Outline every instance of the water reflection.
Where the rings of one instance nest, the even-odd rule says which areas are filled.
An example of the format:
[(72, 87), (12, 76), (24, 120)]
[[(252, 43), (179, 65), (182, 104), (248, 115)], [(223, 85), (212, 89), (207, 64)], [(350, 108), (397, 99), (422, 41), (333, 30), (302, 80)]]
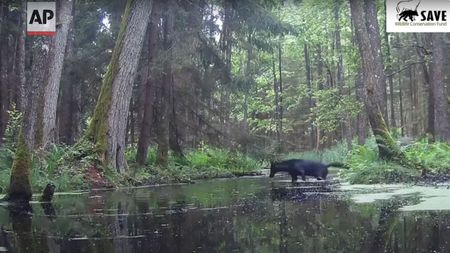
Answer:
[(107, 191), (81, 195), (55, 196), (53, 207), (41, 203), (33, 204), (33, 213), (25, 212), (14, 213), (9, 209), (0, 209), (0, 248), (12, 252), (220, 252), (408, 252), (450, 252), (449, 242), (450, 234), (450, 211), (424, 211), (406, 212), (400, 211), (400, 207), (420, 202), (419, 197), (414, 195), (400, 196), (371, 203), (354, 203), (348, 195), (327, 186), (320, 191), (313, 191), (290, 184), (269, 181), (265, 177), (252, 179), (223, 180), (180, 186), (129, 189), (113, 192)]

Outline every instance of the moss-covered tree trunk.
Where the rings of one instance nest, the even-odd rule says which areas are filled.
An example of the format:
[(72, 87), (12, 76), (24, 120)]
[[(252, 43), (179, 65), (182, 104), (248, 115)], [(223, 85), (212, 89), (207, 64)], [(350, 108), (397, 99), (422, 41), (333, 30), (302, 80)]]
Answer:
[[(36, 115), (39, 86), (39, 81), (43, 80), (43, 71), (38, 71), (40, 67), (44, 64), (47, 54), (45, 41), (38, 41), (33, 49), (33, 60), (31, 83), (28, 87), (28, 90), (25, 90), (26, 81), (25, 70), (25, 41), (26, 15), (21, 13), (21, 24), (18, 44), (18, 59), (17, 66), (18, 70), (20, 97), (20, 109), (23, 113), (22, 124), (17, 141), (16, 149), (13, 164), (11, 168), (10, 183), (5, 199), (11, 201), (29, 201), (32, 195), (32, 191), (30, 175), (31, 171), (31, 153), (30, 149), (34, 147), (34, 125), (36, 122)], [(26, 7), (26, 1), (21, 1), (21, 7), (24, 11)]]
[(32, 194), (30, 174), (31, 168), (31, 153), (25, 141), (23, 130), (21, 130), (18, 139), (18, 143), (11, 171), (9, 188), (7, 194), (6, 199), (10, 201), (30, 201)]
[[(384, 118), (385, 112), (385, 99), (384, 94), (386, 86), (386, 79), (383, 72), (379, 69), (384, 69), (384, 65), (382, 61), (382, 57), (378, 55), (381, 51), (381, 44), (372, 40), (378, 36), (369, 35), (372, 33), (379, 33), (378, 25), (372, 24), (377, 21), (376, 12), (374, 13), (373, 6), (369, 8), (365, 6), (363, 1), (359, 0), (350, 0), (351, 14), (355, 29), (355, 33), (360, 53), (365, 91), (364, 103), (369, 122), (377, 143), (380, 157), (384, 159), (394, 160), (405, 166), (420, 169), (425, 173), (425, 168), (420, 164), (413, 161), (409, 161), (400, 150), (391, 136), (388, 127), (385, 122)], [(369, 15), (364, 10), (368, 10), (370, 15)], [(375, 15), (375, 17), (370, 18), (371, 15)], [(369, 0), (366, 0), (366, 5)]]
[(92, 120), (85, 135), (84, 139), (94, 142), (97, 151), (100, 159), (103, 163), (115, 169), (119, 172), (124, 172), (127, 166), (126, 161), (124, 156), (125, 146), (126, 127), (130, 101), (132, 93), (132, 84), (134, 80), (148, 23), (153, 1), (149, 0), (128, 0), (118, 36), (111, 60), (107, 72), (104, 76), (101, 89)]
[(384, 99), (382, 90), (384, 89), (385, 85), (382, 85), (386, 78), (382, 78), (377, 71), (377, 67), (379, 63), (375, 63), (381, 58), (375, 56), (374, 52), (381, 49), (373, 48), (377, 45), (381, 45), (378, 43), (371, 43), (369, 32), (375, 32), (372, 30), (368, 30), (367, 26), (373, 26), (367, 19), (364, 10), (364, 2), (359, 0), (351, 0), (351, 11), (353, 23), (355, 27), (355, 33), (358, 44), (361, 57), (361, 61), (365, 91), (364, 102), (367, 115), (374, 135), (376, 136), (379, 149), (380, 156), (384, 158), (389, 158), (392, 152), (389, 149), (388, 141), (389, 137), (384, 135), (389, 131), (384, 121), (383, 114), (383, 109)]

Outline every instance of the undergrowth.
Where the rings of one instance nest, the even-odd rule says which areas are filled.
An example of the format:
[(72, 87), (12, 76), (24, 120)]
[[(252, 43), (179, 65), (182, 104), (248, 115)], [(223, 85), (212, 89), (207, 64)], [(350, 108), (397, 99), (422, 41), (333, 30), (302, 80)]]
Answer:
[(148, 183), (153, 184), (158, 183), (189, 182), (196, 179), (221, 178), (256, 174), (261, 168), (260, 162), (241, 153), (236, 151), (231, 151), (224, 149), (214, 148), (206, 146), (199, 149), (185, 151), (184, 158), (169, 152), (169, 163), (168, 168), (162, 169), (155, 165), (156, 157), (156, 148), (149, 149), (145, 166), (141, 167), (133, 162), (136, 154), (136, 149), (129, 149), (126, 154), (130, 167), (128, 175), (130, 179), (140, 183)]
[[(320, 161), (324, 163), (337, 162), (342, 162), (348, 165), (349, 169), (343, 169), (339, 170), (339, 174), (346, 180), (353, 184), (399, 183), (400, 182), (414, 182), (423, 179), (419, 170), (412, 168), (408, 168), (391, 161), (386, 161), (379, 158), (377, 145), (374, 138), (369, 138), (364, 145), (359, 145), (354, 142), (350, 148), (346, 143), (342, 142), (333, 147), (315, 152), (311, 151), (287, 154), (281, 159), (290, 159), (294, 158)], [(423, 139), (418, 141), (401, 146), (401, 148), (407, 158), (425, 165), (429, 170), (428, 177), (446, 180), (450, 180), (450, 145), (443, 142), (431, 142), (427, 139)], [(399, 139), (397, 144), (402, 144), (401, 137), (393, 135)]]
[[(412, 168), (408, 168), (391, 161), (386, 161), (379, 158), (377, 146), (371, 138), (365, 145), (355, 145), (347, 158), (347, 163), (351, 169), (343, 170), (341, 174), (351, 183), (367, 184), (382, 183), (409, 182), (417, 181), (422, 179), (420, 170)], [(424, 164), (429, 170), (429, 176), (437, 178), (447, 178), (450, 171), (450, 145), (443, 142), (430, 142), (425, 139), (400, 147), (408, 159)]]
[[(129, 148), (126, 152), (129, 168), (127, 172), (122, 175), (99, 168), (99, 172), (103, 174), (110, 186), (130, 186), (134, 185), (190, 182), (196, 179), (203, 179), (225, 177), (230, 177), (255, 174), (261, 169), (261, 163), (238, 152), (215, 148), (206, 147), (196, 150), (187, 150), (183, 159), (170, 153), (168, 168), (164, 169), (155, 166), (156, 156), (156, 148), (149, 149), (145, 166), (140, 167), (134, 162), (136, 153), (135, 148)], [(91, 147), (86, 147), (82, 145), (70, 146), (53, 145), (48, 151), (38, 151), (33, 153), (32, 164), (32, 186), (34, 192), (41, 192), (49, 182), (54, 183), (58, 191), (84, 190), (90, 187), (85, 177), (88, 168), (94, 164), (100, 164), (96, 160)], [(2, 146), (0, 150), (0, 192), (5, 194), (10, 178), (10, 170), (14, 155), (13, 147)]]

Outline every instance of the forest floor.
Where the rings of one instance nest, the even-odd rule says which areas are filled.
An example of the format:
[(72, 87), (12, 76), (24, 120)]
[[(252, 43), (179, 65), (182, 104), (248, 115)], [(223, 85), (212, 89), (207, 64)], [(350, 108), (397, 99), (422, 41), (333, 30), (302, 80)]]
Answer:
[[(135, 163), (136, 151), (133, 147), (125, 152), (128, 163), (128, 170), (123, 174), (119, 174), (110, 169), (99, 166), (94, 154), (78, 147), (53, 146), (49, 151), (34, 153), (33, 157), (31, 179), (33, 190), (40, 193), (49, 181), (56, 185), (57, 191), (70, 191), (85, 190), (95, 188), (113, 188), (127, 186), (134, 186), (179, 183), (191, 183), (195, 180), (260, 175), (263, 164), (257, 160), (236, 151), (206, 147), (195, 150), (186, 150), (182, 158), (169, 153), (167, 169), (155, 165), (156, 159), (156, 149), (150, 149), (144, 165), (140, 166)], [(0, 185), (5, 186), (0, 188), (0, 193), (5, 193), (6, 187), (9, 183), (10, 171), (14, 155), (14, 148), (2, 147), (0, 151)]]
[(424, 139), (409, 143), (401, 147), (407, 158), (423, 164), (428, 170), (424, 176), (421, 175), (421, 171), (413, 168), (407, 168), (397, 163), (380, 159), (378, 155), (378, 149), (374, 139), (372, 138), (367, 140), (364, 145), (359, 145), (354, 142), (350, 148), (346, 143), (341, 143), (331, 148), (316, 152), (290, 153), (283, 158), (301, 158), (321, 161), (326, 163), (335, 162), (344, 162), (351, 168), (347, 170), (339, 170), (339, 174), (342, 179), (354, 184), (402, 183), (434, 184), (440, 182), (450, 182), (450, 144), (442, 142), (432, 142)]
[[(195, 180), (260, 175), (264, 172), (263, 168), (268, 166), (261, 161), (236, 151), (207, 147), (194, 150), (186, 150), (183, 158), (170, 154), (167, 168), (161, 168), (155, 165), (156, 159), (156, 149), (150, 149), (144, 166), (139, 166), (134, 162), (136, 155), (136, 149), (132, 148), (127, 150), (126, 155), (129, 167), (126, 173), (119, 174), (101, 166), (94, 166), (98, 163), (92, 154), (82, 154), (73, 147), (61, 146), (54, 146), (48, 151), (33, 154), (32, 171), (32, 181), (34, 192), (41, 192), (48, 182), (53, 182), (56, 186), (58, 191), (68, 191), (85, 190), (93, 188), (132, 186), (179, 183), (191, 183)], [(424, 177), (420, 171), (402, 166), (395, 163), (379, 159), (376, 145), (374, 140), (370, 139), (363, 145), (353, 144), (350, 148), (346, 143), (341, 143), (331, 148), (316, 152), (311, 151), (291, 153), (279, 156), (280, 159), (300, 158), (321, 161), (325, 163), (334, 162), (343, 162), (350, 166), (350, 170), (339, 170), (338, 174), (341, 179), (352, 184), (403, 183), (435, 184), (445, 182), (450, 182), (450, 146), (444, 143), (421, 140), (402, 147), (407, 157), (425, 164), (429, 171)], [(10, 170), (14, 155), (13, 148), (2, 147), (0, 153), (0, 193), (4, 193), (9, 182)], [(70, 161), (69, 157), (84, 157), (75, 161)]]

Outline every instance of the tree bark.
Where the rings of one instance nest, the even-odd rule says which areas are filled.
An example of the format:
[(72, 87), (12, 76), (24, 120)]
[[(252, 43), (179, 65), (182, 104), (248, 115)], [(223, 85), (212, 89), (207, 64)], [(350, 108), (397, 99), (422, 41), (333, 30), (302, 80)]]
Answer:
[(283, 139), (282, 140), (283, 134), (283, 89), (282, 68), (282, 48), (281, 41), (279, 41), (278, 44), (278, 66), (279, 82), (278, 87), (279, 85), (279, 103), (278, 107), (279, 123), (279, 128), (277, 132), (279, 133), (280, 145), (280, 151), (282, 151), (283, 147), (282, 143)]
[(386, 79), (386, 77), (384, 70), (384, 62), (382, 52), (380, 31), (378, 22), (377, 15), (376, 1), (370, 0), (364, 0), (365, 4), (365, 16), (367, 31), (369, 38), (370, 47), (372, 51), (372, 55), (375, 62), (371, 63), (375, 65), (373, 71), (374, 71), (380, 95), (380, 99), (377, 101), (386, 123), (388, 118), (387, 107)]
[(421, 62), (425, 84), (424, 85), (427, 90), (428, 94), (427, 103), (427, 115), (426, 134), (427, 132), (431, 138), (435, 135), (434, 128), (434, 100), (429, 67), (428, 67), (426, 62), (425, 55), (428, 54), (426, 47), (430, 44), (426, 42), (431, 41), (431, 33), (426, 34), (422, 43), (420, 43), (417, 33), (413, 33), (416, 45), (416, 51), (419, 58)]
[(27, 95), (27, 107), (24, 114), (24, 134), (27, 145), (31, 149), (35, 148), (37, 134), (42, 131), (38, 123), (41, 120), (38, 120), (39, 112), (38, 114), (40, 104), (42, 99), (42, 84), (45, 83), (47, 77), (48, 63), (48, 59), (50, 40), (48, 37), (41, 37), (35, 39), (32, 51), (33, 57), (32, 55), (31, 78), (28, 86)]
[[(390, 121), (391, 127), (396, 128), (395, 111), (395, 107), (394, 86), (393, 77), (391, 74), (388, 78), (389, 89), (390, 97)], [(388, 63), (387, 69), (388, 73), (392, 73), (392, 64), (391, 47), (389, 41), (388, 33), (386, 31), (384, 34), (384, 38), (387, 49), (387, 65)]]
[(169, 131), (170, 125), (169, 121), (170, 111), (170, 88), (172, 84), (172, 43), (174, 18), (173, 7), (173, 1), (171, 0), (169, 2), (165, 2), (164, 19), (163, 45), (166, 56), (163, 65), (162, 81), (158, 93), (157, 111), (158, 115), (156, 129), (157, 136), (156, 141), (158, 145), (158, 149), (156, 161), (157, 165), (163, 168), (167, 168), (168, 164), (168, 153), (170, 145), (169, 140)]
[(147, 53), (148, 53), (146, 70), (144, 83), (143, 116), (140, 125), (139, 136), (137, 148), (136, 161), (139, 165), (143, 166), (147, 158), (148, 148), (150, 143), (150, 139), (152, 127), (153, 115), (155, 99), (155, 89), (159, 84), (161, 78), (152, 68), (155, 64), (158, 47), (160, 40), (158, 36), (159, 32), (158, 24), (161, 17), (159, 2), (155, 0), (148, 30), (148, 48)]
[[(152, 72), (148, 76), (145, 82), (145, 86), (144, 90), (145, 96), (143, 103), (143, 116), (140, 125), (139, 137), (137, 147), (136, 161), (139, 165), (143, 166), (147, 158), (148, 148), (150, 144), (150, 139), (152, 127), (152, 122), (154, 117), (153, 113), (154, 109), (155, 95), (155, 89), (158, 84), (157, 82), (160, 82), (160, 78), (156, 78), (156, 73)], [(155, 27), (157, 30), (157, 26), (154, 22), (149, 25), (153, 26), (149, 32), (152, 39), (149, 44), (155, 44), (156, 40), (156, 36), (154, 31)], [(150, 45), (149, 56), (148, 62), (151, 67), (154, 62), (154, 50), (157, 49), (152, 47), (155, 45)], [(155, 11), (156, 5), (155, 1), (154, 11)]]
[(279, 130), (280, 130), (280, 113), (279, 115), (280, 110), (279, 109), (280, 101), (279, 86), (277, 76), (276, 61), (275, 56), (275, 52), (272, 52), (273, 56), (272, 63), (273, 85), (274, 94), (275, 94), (274, 100), (275, 110), (275, 127), (277, 143), (277, 148), (278, 152), (281, 145), (281, 134)]
[(43, 147), (46, 148), (52, 143), (56, 141), (57, 134), (56, 125), (56, 119), (58, 99), (62, 72), (69, 30), (73, 18), (72, 13), (72, 9), (74, 4), (74, 0), (63, 0), (58, 3), (60, 7), (57, 12), (57, 21), (58, 23), (56, 35), (52, 40), (50, 51), (49, 68), (49, 75), (48, 82), (44, 89), (44, 96), (43, 111), (42, 115), (43, 119), (42, 140), (41, 142)]
[[(354, 22), (356, 38), (358, 43), (362, 64), (366, 95), (364, 102), (369, 121), (378, 146), (379, 154), (380, 158), (395, 161), (404, 166), (421, 170), (422, 174), (426, 173), (426, 167), (420, 163), (407, 159), (393, 139), (389, 132), (388, 127), (384, 121), (382, 105), (385, 101), (383, 95), (383, 88), (385, 93), (386, 80), (380, 76), (380, 72), (378, 68), (383, 67), (383, 62), (380, 63), (381, 57), (376, 57), (376, 52), (381, 52), (381, 48), (370, 42), (370, 38), (369, 34), (373, 26), (372, 22), (376, 22), (376, 16), (371, 18), (364, 14), (364, 6), (360, 0), (350, 0), (351, 12), (352, 18)], [(371, 32), (380, 32), (376, 29)]]
[(434, 101), (434, 113), (435, 117), (434, 121), (435, 133), (435, 139), (437, 140), (450, 142), (450, 115), (449, 117), (448, 85), (445, 81), (445, 64), (447, 64), (445, 59), (444, 40), (444, 34), (439, 33), (431, 34), (432, 40), (432, 46), (433, 58), (431, 66), (432, 74), (432, 86)]
[(25, 141), (25, 138), (22, 129), (21, 130), (18, 138), (18, 142), (11, 170), (10, 183), (7, 194), (4, 200), (12, 201), (27, 202), (31, 199), (32, 195), (31, 180), (31, 163), (32, 163), (30, 150)]
[(400, 73), (398, 79), (399, 85), (399, 100), (400, 106), (399, 104), (400, 115), (400, 119), (401, 135), (404, 136), (404, 130), (405, 124), (403, 107), (403, 99), (402, 76)]
[[(367, 113), (364, 110), (359, 113), (357, 122), (358, 136), (358, 144), (363, 146), (365, 142), (367, 137), (368, 131)], [(362, 103), (364, 103), (365, 99), (365, 92), (363, 74), (362, 69), (360, 68), (357, 73), (355, 87), (356, 85), (356, 96), (358, 101)]]
[(128, 0), (111, 61), (103, 81), (99, 97), (91, 123), (86, 133), (85, 138), (94, 142), (100, 159), (104, 164), (109, 166), (122, 173), (126, 170), (127, 166), (124, 154), (125, 150), (125, 141), (127, 120), (132, 90), (132, 83), (135, 77), (140, 53), (142, 48), (145, 33), (152, 7), (152, 1), (148, 0)]
[(5, 30), (6, 30), (4, 24), (8, 14), (8, 3), (2, 1), (0, 4), (0, 144), (8, 119), (8, 92), (9, 94), (8, 87), (8, 64), (9, 66), (8, 58), (9, 60), (8, 51), (8, 35)]
[(21, 0), (20, 14), (21, 24), (19, 32), (18, 45), (18, 53), (17, 70), (19, 90), (19, 103), (18, 107), (21, 112), (25, 112), (25, 108), (27, 107), (26, 88), (25, 90), (26, 85), (25, 62), (25, 49), (26, 27), (26, 9), (27, 1), (25, 0)]
[(176, 102), (178, 97), (176, 93), (173, 76), (172, 74), (171, 78), (169, 94), (169, 103), (170, 107), (169, 118), (169, 146), (171, 150), (172, 150), (174, 155), (176, 155), (179, 157), (183, 157), (183, 153), (182, 148), (180, 142), (181, 137), (180, 136), (180, 132), (178, 128), (178, 120), (176, 116), (177, 114), (177, 106)]
[[(69, 145), (74, 144), (80, 136), (82, 130), (81, 91), (80, 84), (78, 81), (73, 70), (65, 65), (63, 69), (65, 70), (63, 76), (64, 77), (61, 84), (61, 95), (59, 99), (57, 118), (59, 141)], [(66, 54), (65, 59), (69, 62), (73, 61), (77, 49), (75, 45), (74, 30), (74, 22), (72, 22), (66, 47)]]
[[(309, 113), (311, 113), (314, 106), (314, 103), (312, 97), (312, 91), (313, 93), (312, 86), (312, 80), (311, 63), (309, 53), (308, 46), (306, 42), (304, 42), (304, 53), (305, 63), (306, 79), (308, 91), (308, 99)], [(313, 124), (312, 123), (309, 130), (310, 136), (310, 146), (314, 148), (315, 140), (315, 129)]]
[(389, 130), (384, 120), (384, 116), (385, 100), (383, 90), (385, 90), (385, 82), (384, 73), (379, 70), (383, 68), (383, 63), (378, 61), (382, 59), (377, 52), (381, 52), (380, 43), (374, 42), (370, 42), (374, 35), (370, 33), (378, 33), (378, 25), (373, 24), (374, 21), (377, 22), (376, 15), (374, 18), (372, 13), (365, 13), (362, 1), (356, 0), (350, 0), (352, 18), (354, 22), (356, 37), (361, 57), (365, 88), (365, 97), (364, 101), (365, 107), (370, 124), (377, 141), (380, 157), (385, 158), (391, 158), (392, 154), (391, 145), (395, 144), (389, 134)]

